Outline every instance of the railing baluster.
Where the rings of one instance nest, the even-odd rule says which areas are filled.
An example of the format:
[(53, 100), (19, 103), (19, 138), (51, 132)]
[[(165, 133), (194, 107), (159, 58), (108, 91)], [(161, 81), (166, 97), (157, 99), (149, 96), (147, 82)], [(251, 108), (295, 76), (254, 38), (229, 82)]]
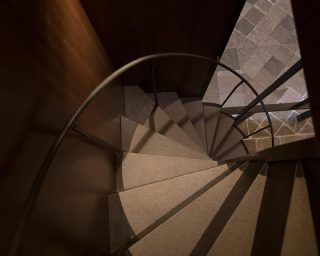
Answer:
[(158, 94), (157, 89), (155, 76), (156, 62), (154, 59), (152, 62), (152, 70), (151, 74), (152, 78), (152, 85), (154, 97), (156, 105), (157, 106), (159, 106)]
[(311, 111), (312, 110), (307, 110), (309, 111), (306, 111), (296, 116), (297, 123), (298, 122), (300, 122), (312, 116)]
[(291, 107), (290, 110), (294, 110), (302, 107), (309, 103), (309, 98), (307, 98), (305, 99), (300, 102), (299, 102)]
[(229, 99), (234, 92), (235, 92), (238, 87), (242, 85), (243, 81), (242, 79), (233, 89), (229, 94), (222, 104), (221, 105), (221, 109)]
[(236, 118), (236, 124), (238, 124), (245, 119), (244, 117), (246, 114), (248, 112), (256, 105), (268, 96), (278, 88), (289, 79), (299, 71), (302, 69), (302, 63), (301, 59), (298, 61), (275, 81), (258, 96), (260, 97), (253, 100), (253, 101), (246, 106), (243, 110)]
[(249, 138), (250, 137), (262, 131), (271, 127), (269, 124), (268, 126), (266, 126), (250, 134), (245, 136), (243, 139)]
[(93, 144), (105, 149), (114, 150), (120, 152), (123, 150), (121, 148), (111, 144), (108, 142), (96, 137), (92, 135), (90, 135), (85, 132), (77, 125), (76, 125), (72, 127), (72, 131), (78, 134), (84, 138), (84, 139)]

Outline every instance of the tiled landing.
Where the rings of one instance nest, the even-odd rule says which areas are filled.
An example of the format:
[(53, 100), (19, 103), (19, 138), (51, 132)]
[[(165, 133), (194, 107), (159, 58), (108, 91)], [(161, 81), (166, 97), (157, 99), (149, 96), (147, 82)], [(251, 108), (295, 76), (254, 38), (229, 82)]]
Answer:
[[(298, 60), (300, 59), (300, 55), (296, 32), (291, 7), (290, 0), (247, 0), (240, 17), (221, 58), (221, 62), (229, 66), (243, 75), (254, 87), (258, 92), (262, 91)], [(299, 101), (303, 99), (307, 96), (303, 70), (291, 79), (266, 100), (266, 103), (291, 102)], [(226, 96), (237, 83), (238, 78), (226, 70), (219, 68), (212, 79), (209, 88), (205, 97), (206, 101), (218, 103), (222, 103)], [(242, 86), (236, 93), (236, 97), (231, 98), (228, 102), (228, 106), (234, 106), (247, 104), (253, 97), (246, 87)]]
[[(220, 61), (238, 72), (249, 81), (259, 94), (296, 62), (300, 59), (300, 55), (296, 32), (291, 7), (290, 0), (247, 0), (242, 12)], [(275, 140), (276, 144), (281, 144), (313, 136), (313, 127), (311, 119), (297, 124), (290, 122), (292, 116), (298, 114), (295, 110), (270, 114), (272, 119), (275, 132)], [(292, 102), (298, 102), (308, 97), (306, 87), (303, 70), (299, 72), (264, 100), (265, 104), (287, 103)], [(219, 67), (213, 76), (204, 98), (204, 101), (222, 104), (235, 85), (241, 80), (228, 71)], [(232, 96), (223, 107), (240, 106), (244, 106), (251, 102), (256, 96), (246, 87), (242, 85), (236, 90)], [(264, 131), (257, 134), (248, 140), (247, 145), (254, 151), (261, 150), (271, 145), (269, 131)], [(265, 114), (256, 114), (242, 126), (246, 134), (259, 129), (267, 124)]]
[[(273, 125), (275, 140), (275, 145), (279, 145), (288, 143), (300, 140), (311, 137), (314, 137), (314, 132), (312, 120), (311, 118), (305, 120), (297, 123), (293, 117), (299, 114), (297, 111), (286, 111), (284, 112), (274, 112), (270, 113), (270, 117)], [(252, 136), (245, 140), (245, 142), (250, 152), (255, 152), (260, 151), (266, 148), (271, 147), (270, 130), (266, 129)], [(264, 114), (256, 114), (241, 124), (241, 130), (246, 134), (250, 134), (268, 125), (267, 119)], [(289, 119), (286, 118), (289, 116)]]

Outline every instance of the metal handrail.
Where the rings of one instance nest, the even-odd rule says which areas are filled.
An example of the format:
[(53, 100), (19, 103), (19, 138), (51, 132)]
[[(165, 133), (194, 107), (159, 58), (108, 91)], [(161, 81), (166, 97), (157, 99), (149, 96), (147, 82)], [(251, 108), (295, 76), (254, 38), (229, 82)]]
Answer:
[(273, 143), (273, 133), (272, 124), (268, 112), (266, 111), (264, 103), (260, 99), (259, 95), (246, 79), (232, 69), (216, 60), (204, 56), (185, 53), (162, 53), (160, 54), (154, 54), (142, 57), (130, 62), (113, 72), (94, 89), (73, 114), (66, 124), (58, 137), (50, 148), (40, 168), (37, 173), (29, 193), (15, 232), (9, 254), (11, 256), (16, 256), (18, 254), (28, 222), (38, 197), (44, 181), (47, 175), (52, 162), (65, 137), (73, 127), (77, 119), (99, 92), (124, 73), (130, 69), (144, 62), (152, 60), (176, 57), (185, 58), (193, 58), (210, 62), (220, 66), (226, 69), (241, 79), (255, 94), (265, 111), (270, 124), (271, 134)]
[(152, 82), (151, 80), (154, 97), (154, 101), (155, 99), (156, 106), (159, 106), (159, 102), (157, 89), (155, 77), (156, 62), (154, 59), (152, 62), (151, 76)]
[(264, 99), (281, 86), (289, 79), (303, 68), (302, 60), (300, 59), (286, 71), (276, 80), (261, 93), (258, 98), (255, 99), (246, 106), (243, 110), (236, 118), (236, 122), (239, 123), (245, 119), (246, 119), (246, 115), (253, 107), (259, 103), (259, 101)]
[(241, 85), (242, 85), (243, 81), (242, 79), (232, 90), (220, 106), (222, 108), (232, 95)]
[(296, 116), (297, 123), (298, 122), (300, 122), (311, 117), (312, 116), (311, 111), (312, 110), (308, 110)]
[[(217, 104), (221, 109), (229, 99), (234, 92), (244, 83), (248, 86), (251, 91), (255, 94), (255, 104), (256, 106), (259, 102), (260, 103), (262, 108), (266, 115), (269, 124), (266, 128), (270, 128), (271, 138), (271, 143), (273, 148), (274, 146), (274, 132), (271, 119), (268, 111), (260, 95), (247, 80), (240, 75), (238, 73), (219, 62), (216, 64), (219, 65), (223, 67), (237, 76), (242, 80), (234, 87), (226, 98), (221, 105)], [(234, 126), (236, 126), (246, 119), (246, 118), (239, 120), (237, 115), (235, 118)], [(260, 131), (261, 130), (257, 131), (260, 132)], [(246, 106), (245, 109), (247, 108)]]
[(310, 100), (309, 102), (309, 98), (307, 98), (297, 103), (290, 108), (290, 110), (295, 110), (300, 108), (308, 104), (309, 104)]

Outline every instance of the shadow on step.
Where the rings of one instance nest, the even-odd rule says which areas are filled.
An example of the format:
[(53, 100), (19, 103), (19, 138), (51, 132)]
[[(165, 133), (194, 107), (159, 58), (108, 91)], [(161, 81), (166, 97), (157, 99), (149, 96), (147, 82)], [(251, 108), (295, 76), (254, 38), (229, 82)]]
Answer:
[(296, 161), (289, 162), (285, 161), (281, 162), (271, 163), (270, 167), (267, 173), (267, 179), (263, 196), (260, 209), (251, 255), (267, 256), (272, 255), (280, 255), (288, 214), (295, 175)]
[[(156, 125), (155, 118), (156, 120), (155, 114), (156, 116), (156, 111), (157, 107), (155, 106), (150, 114), (149, 118), (148, 119), (148, 124), (150, 129), (137, 144), (131, 152), (140, 152), (143, 148), (145, 145), (153, 135), (154, 132), (152, 131), (156, 131), (161, 134), (165, 134), (175, 123), (172, 121), (167, 122), (161, 129), (157, 131), (156, 128), (157, 128)], [(131, 141), (132, 138), (134, 134), (134, 130), (136, 129), (133, 129), (130, 134), (130, 140), (128, 137), (127, 141)], [(129, 146), (129, 145), (127, 145), (125, 149), (130, 147)]]
[[(200, 121), (203, 117), (203, 113), (202, 113), (200, 114), (199, 114), (191, 119), (190, 121), (193, 123), (196, 123)], [(213, 117), (208, 117), (211, 118)]]
[(190, 255), (207, 255), (211, 248), (222, 231), (230, 218), (235, 211), (248, 190), (256, 178), (258, 174), (263, 166), (263, 162), (257, 162), (251, 163), (241, 175), (237, 182), (234, 186), (222, 205), (216, 214), (198, 242)]
[(155, 123), (156, 117), (156, 111), (155, 113), (156, 108), (154, 108), (148, 119), (149, 128), (153, 130), (154, 131), (156, 131), (161, 134), (165, 134), (175, 123), (171, 120), (168, 121), (161, 129), (157, 131), (156, 128), (156, 121)]
[(320, 250), (320, 217), (319, 219), (320, 213), (320, 206), (319, 202), (320, 196), (320, 171), (319, 173), (320, 167), (320, 162), (319, 158), (311, 158), (313, 159), (308, 159), (303, 161), (303, 165), (305, 177), (307, 182), (309, 196), (310, 204), (312, 212), (313, 217), (313, 221), (315, 229), (318, 247), (319, 252)]
[[(229, 169), (228, 169), (208, 183), (200, 189), (187, 198), (178, 205), (172, 209), (160, 218), (146, 228), (138, 234), (127, 243), (122, 250), (124, 250), (124, 248), (128, 248), (132, 245), (140, 240), (154, 230), (181, 210), (210, 189), (216, 185), (233, 172), (241, 166), (238, 164), (234, 164), (233, 166), (229, 166)], [(242, 164), (245, 165), (247, 164)]]

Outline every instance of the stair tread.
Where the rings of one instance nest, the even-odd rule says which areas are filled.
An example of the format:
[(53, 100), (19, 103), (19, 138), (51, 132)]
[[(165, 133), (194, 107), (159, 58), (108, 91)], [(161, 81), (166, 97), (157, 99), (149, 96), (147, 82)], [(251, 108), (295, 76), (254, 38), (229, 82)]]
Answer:
[(127, 118), (122, 116), (121, 119), (122, 141), (122, 149), (129, 152), (136, 153), (141, 153), (155, 155), (163, 155), (179, 157), (185, 157), (210, 160), (211, 158), (204, 154), (194, 150), (173, 140), (150, 129)]
[(233, 146), (232, 149), (229, 151), (227, 152), (226, 150), (226, 154), (220, 155), (217, 159), (220, 161), (225, 161), (229, 159), (232, 159), (237, 157), (246, 156), (247, 154), (247, 152), (244, 146), (241, 142), (237, 143), (234, 148)]
[(214, 152), (222, 141), (223, 139), (230, 129), (232, 129), (232, 124), (234, 123), (234, 119), (227, 115), (221, 112), (220, 113), (217, 129), (215, 141), (212, 149), (211, 152)]
[[(113, 204), (117, 205), (120, 198), (124, 215), (125, 215), (128, 223), (130, 224), (132, 232), (137, 235), (143, 231), (170, 211), (179, 206), (183, 201), (188, 200), (192, 201), (194, 193), (196, 192), (211, 181), (228, 170), (228, 166), (224, 165), (189, 174), (171, 179), (120, 192), (109, 196), (109, 207), (111, 212), (113, 209)], [(114, 234), (110, 233), (112, 237), (127, 237), (124, 235)], [(115, 225), (119, 222), (110, 219), (110, 226)], [(122, 219), (123, 218), (112, 214), (110, 215)], [(115, 228), (110, 229), (115, 231)]]
[(243, 172), (237, 169), (220, 182), (197, 198), (157, 228), (143, 238), (135, 244), (129, 248), (130, 254), (135, 255), (189, 255), (195, 245), (201, 236), (203, 232), (219, 208), (237, 180)]
[(281, 255), (318, 255), (318, 251), (314, 226), (313, 222), (311, 209), (309, 201), (308, 190), (306, 180), (303, 174), (303, 169), (301, 163), (298, 162), (290, 203), (284, 237), (281, 251)]
[(195, 129), (201, 142), (201, 145), (203, 145), (203, 149), (207, 151), (206, 131), (205, 125), (203, 108), (201, 100), (195, 100), (187, 102), (184, 103), (184, 107), (189, 117), (189, 118)]
[(125, 104), (125, 116), (130, 119), (133, 120), (138, 123), (143, 124), (144, 124), (155, 107), (155, 103), (153, 100), (146, 96), (142, 89), (138, 86), (124, 86)]
[(158, 106), (150, 115), (148, 119), (143, 123), (143, 125), (179, 143), (191, 148), (195, 150), (200, 152), (205, 153), (199, 144), (198, 144), (178, 125), (160, 108)]
[(267, 178), (262, 199), (261, 200), (260, 209), (256, 227), (254, 240), (252, 246), (251, 255), (281, 255), (281, 248), (283, 240), (284, 231), (287, 220), (287, 216), (294, 179), (296, 162), (294, 161), (282, 161), (280, 162), (271, 162), (267, 171)]
[(206, 127), (207, 145), (207, 152), (210, 152), (212, 145), (215, 132), (216, 128), (217, 128), (217, 124), (220, 113), (220, 108), (215, 106), (208, 105), (205, 105), (203, 106), (204, 110), (204, 118)]
[[(120, 199), (128, 220), (133, 230), (137, 234), (140, 232), (170, 210), (178, 205), (182, 201), (212, 180), (227, 169), (227, 166), (218, 166), (220, 167), (215, 167), (199, 172), (186, 175), (137, 188), (127, 191), (119, 192)], [(147, 210), (148, 214), (145, 214)]]
[(187, 158), (166, 156), (152, 155), (132, 153), (124, 153), (122, 160), (122, 171), (117, 173), (117, 179), (119, 179), (122, 186), (121, 189), (124, 190), (145, 185), (163, 180), (172, 178), (197, 171), (203, 170), (208, 168), (217, 166), (219, 164), (215, 161), (211, 160), (204, 160)]
[(228, 221), (207, 255), (240, 255), (238, 256), (246, 255), (250, 255), (254, 238), (256, 225), (259, 214), (260, 206), (263, 194), (266, 181), (266, 177), (260, 173), (256, 178), (253, 183), (236, 209)]
[[(178, 94), (175, 92), (157, 92), (157, 96), (159, 105), (162, 109), (166, 108), (166, 107), (179, 98)], [(154, 101), (155, 101), (154, 97), (154, 93), (148, 93), (147, 95)]]
[(170, 116), (172, 120), (178, 124), (197, 144), (202, 145), (200, 140), (194, 127), (190, 120), (188, 115), (180, 99), (177, 99), (166, 107), (164, 109), (165, 112)]
[(167, 115), (164, 110), (159, 107), (156, 107), (152, 99), (146, 94), (143, 91), (139, 86), (126, 86), (125, 89), (125, 113), (126, 117), (138, 123), (148, 127), (153, 130), (161, 134), (166, 136), (171, 139), (191, 148), (195, 150), (203, 153), (203, 150), (200, 145), (193, 140), (186, 132)]
[(217, 158), (219, 158), (219, 155), (223, 154), (225, 151), (229, 149), (236, 144), (242, 140), (244, 136), (243, 135), (238, 129), (234, 128), (233, 129), (230, 134), (226, 139), (219, 151), (218, 155), (217, 153)]

